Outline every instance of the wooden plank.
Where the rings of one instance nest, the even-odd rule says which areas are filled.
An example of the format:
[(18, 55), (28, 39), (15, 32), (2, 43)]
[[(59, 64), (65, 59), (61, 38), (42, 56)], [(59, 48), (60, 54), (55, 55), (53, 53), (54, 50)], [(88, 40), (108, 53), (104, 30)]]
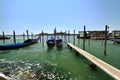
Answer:
[(88, 59), (88, 60), (92, 62), (104, 71), (112, 77), (117, 80), (120, 80), (120, 70), (112, 66), (98, 58), (83, 50), (77, 47), (72, 44), (68, 43), (67, 45), (71, 47), (77, 51), (79, 53)]

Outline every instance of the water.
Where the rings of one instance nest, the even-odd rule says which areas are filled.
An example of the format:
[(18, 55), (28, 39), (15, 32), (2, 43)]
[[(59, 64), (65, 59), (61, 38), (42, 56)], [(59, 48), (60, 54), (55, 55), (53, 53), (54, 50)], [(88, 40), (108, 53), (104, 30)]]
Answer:
[[(64, 42), (64, 44), (63, 48), (59, 49), (55, 47), (50, 49), (47, 48), (46, 43), (43, 45), (45, 45), (43, 48), (42, 43), (38, 42), (39, 43), (30, 46), (14, 50), (0, 51), (0, 72), (2, 72), (6, 74), (6, 75), (10, 77), (10, 80), (51, 80), (114, 80), (114, 79), (97, 67), (97, 69), (96, 70), (92, 70), (89, 66), (90, 62), (82, 56), (81, 55), (77, 56), (75, 53), (75, 51), (68, 48)], [(86, 51), (87, 51), (99, 58), (103, 60), (117, 68), (120, 69), (120, 65), (119, 61), (120, 61), (119, 55), (120, 49), (120, 45), (118, 44), (114, 44), (110, 41), (108, 41), (107, 46), (107, 55), (105, 58), (103, 51), (103, 45), (101, 40), (90, 40), (90, 45), (88, 45), (88, 40), (86, 40)], [(82, 48), (82, 39), (79, 40), (79, 42), (76, 38), (76, 46)], [(21, 36), (17, 36), (17, 41), (23, 41)], [(6, 43), (12, 43), (13, 40), (11, 39), (12, 40), (7, 40)], [(71, 44), (73, 39), (71, 36)], [(0, 41), (1, 45), (2, 43), (2, 41)], [(45, 36), (45, 40), (46, 42), (46, 38)]]

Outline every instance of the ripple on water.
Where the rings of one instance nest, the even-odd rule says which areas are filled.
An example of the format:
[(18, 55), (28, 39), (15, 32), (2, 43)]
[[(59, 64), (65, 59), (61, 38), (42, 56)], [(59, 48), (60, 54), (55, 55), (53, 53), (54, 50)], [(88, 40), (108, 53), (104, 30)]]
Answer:
[(66, 72), (61, 69), (62, 68), (57, 67), (57, 65), (48, 63), (47, 62), (45, 63), (36, 62), (32, 63), (34, 62), (17, 61), (8, 61), (4, 59), (0, 59), (0, 72), (4, 73), (6, 76), (9, 76), (9, 80), (66, 80), (64, 79), (68, 80), (72, 80), (71, 74), (72, 76), (71, 72)]

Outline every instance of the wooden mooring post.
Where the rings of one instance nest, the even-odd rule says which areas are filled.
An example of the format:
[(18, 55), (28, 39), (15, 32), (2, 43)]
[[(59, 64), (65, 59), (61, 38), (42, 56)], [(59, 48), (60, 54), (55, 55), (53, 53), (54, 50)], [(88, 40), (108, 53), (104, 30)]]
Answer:
[(49, 36), (47, 33), (47, 41)]
[(64, 32), (64, 41), (66, 44), (66, 36), (65, 38), (66, 34), (65, 36), (66, 32)]
[(84, 26), (84, 30), (83, 37), (83, 50), (85, 50), (85, 36), (86, 26)]
[(107, 29), (109, 28), (106, 24), (105, 29), (105, 37), (104, 48), (104, 56), (106, 56), (106, 51), (107, 39)]
[(56, 27), (54, 30), (54, 38), (55, 40), (54, 41), (56, 47)]
[(3, 30), (3, 43), (5, 43), (5, 38), (4, 40), (5, 37), (4, 32)]
[(70, 31), (68, 29), (68, 43), (70, 43)]
[(31, 31), (31, 39), (33, 39), (33, 33)]
[(26, 31), (27, 35), (27, 39), (29, 39), (29, 33), (27, 29)]
[(41, 36), (42, 34), (39, 35), (40, 39), (40, 43), (41, 41)]
[(23, 41), (25, 41), (25, 34), (23, 32)]
[(42, 45), (44, 48), (44, 33), (42, 29)]
[(63, 40), (63, 32), (61, 30), (62, 35), (61, 33), (61, 37)]
[(16, 43), (16, 38), (15, 31), (13, 31), (13, 35), (14, 43)]
[[(80, 40), (81, 39), (77, 38), (78, 40), (78, 44), (80, 44)], [(78, 30), (78, 35), (80, 35), (79, 32)]]
[(66, 42), (68, 42), (67, 37), (67, 31), (65, 31), (65, 36)]
[(64, 40), (66, 44), (67, 42), (67, 37), (66, 33), (68, 32), (65, 31), (64, 36)]
[(73, 32), (73, 43), (75, 46), (75, 29)]

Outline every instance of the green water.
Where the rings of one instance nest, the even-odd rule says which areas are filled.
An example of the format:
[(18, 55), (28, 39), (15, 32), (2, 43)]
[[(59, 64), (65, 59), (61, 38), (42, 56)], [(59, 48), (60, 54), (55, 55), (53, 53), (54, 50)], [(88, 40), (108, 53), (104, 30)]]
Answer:
[[(8, 73), (13, 75), (22, 68), (22, 69), (29, 70), (34, 73), (35, 73), (37, 78), (40, 80), (114, 80), (114, 79), (97, 67), (97, 69), (96, 70), (92, 70), (89, 66), (90, 62), (82, 56), (81, 55), (77, 56), (75, 51), (68, 48), (64, 42), (64, 44), (63, 48), (59, 49), (55, 47), (50, 49), (47, 48), (46, 43), (44, 45), (44, 47), (43, 47), (41, 42), (37, 42), (39, 43), (30, 46), (14, 50), (0, 51), (0, 69), (6, 69), (10, 72)], [(90, 53), (99, 58), (110, 64), (119, 69), (120, 69), (120, 62), (119, 64), (120, 58), (119, 59), (120, 51), (120, 45), (118, 44), (114, 44), (110, 41), (107, 42), (107, 55), (105, 58), (103, 51), (103, 44), (102, 40), (90, 40), (90, 45), (88, 45), (88, 40), (86, 40), (86, 51), (90, 52)], [(82, 44), (83, 40), (81, 39), (78, 41), (76, 38), (76, 46), (82, 48)], [(17, 36), (17, 41), (23, 41), (21, 36)], [(12, 43), (12, 38), (11, 40), (7, 40), (6, 43)], [(72, 36), (70, 42), (73, 43), (73, 39)], [(1, 40), (0, 42), (2, 44), (3, 44)], [(45, 36), (45, 40), (46, 42), (46, 38)]]

